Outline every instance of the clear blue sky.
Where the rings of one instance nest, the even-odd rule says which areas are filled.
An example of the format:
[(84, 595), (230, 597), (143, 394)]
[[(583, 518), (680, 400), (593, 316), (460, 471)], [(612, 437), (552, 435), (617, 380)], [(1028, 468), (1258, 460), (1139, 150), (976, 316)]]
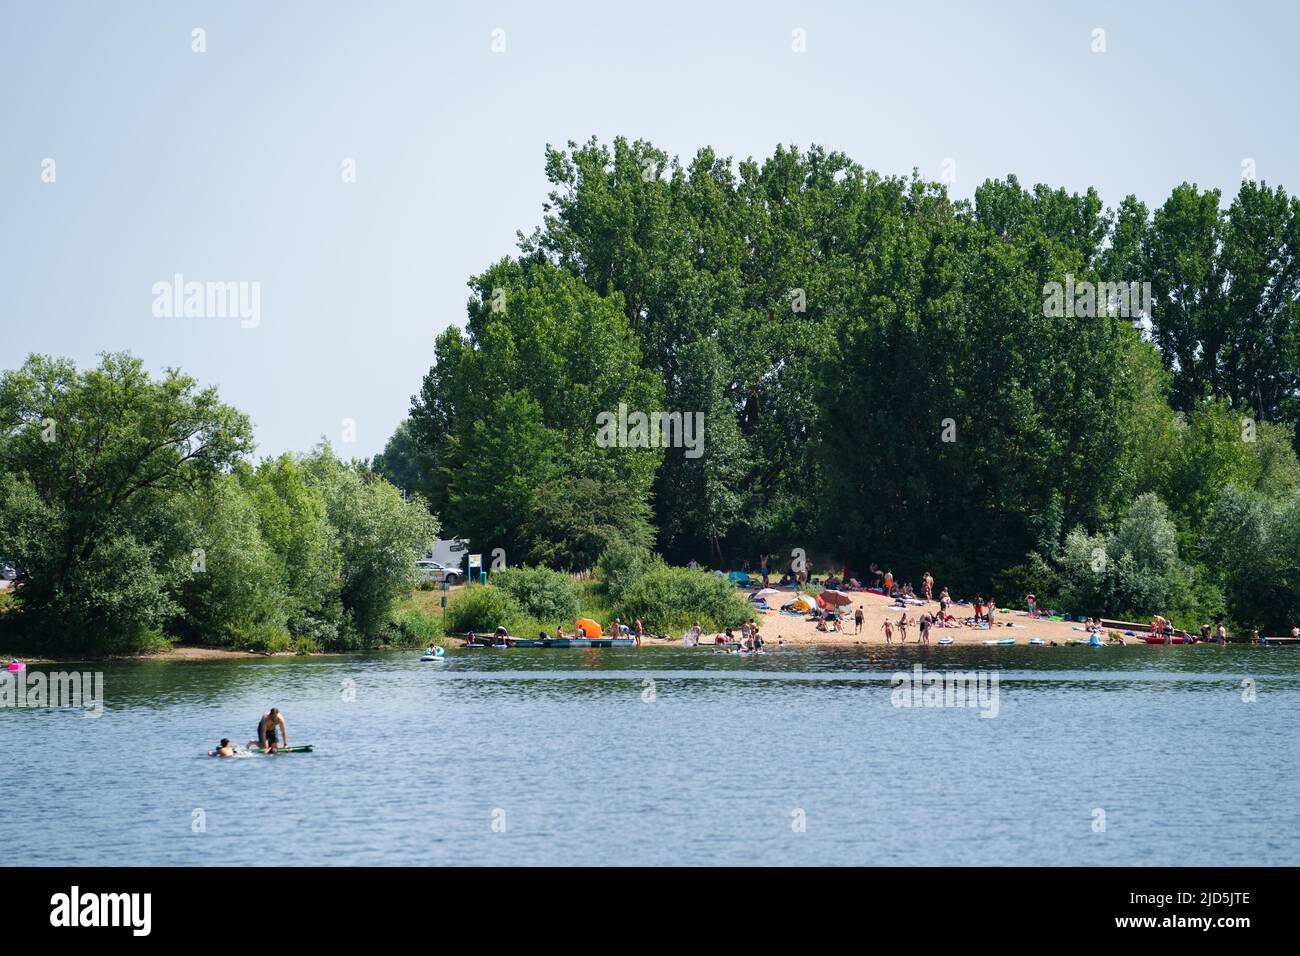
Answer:
[[(434, 336), (463, 319), (468, 277), (515, 248), (515, 230), (535, 227), (545, 195), (543, 146), (592, 136), (643, 138), (684, 159), (705, 143), (736, 158), (768, 156), (776, 143), (839, 148), (870, 169), (939, 179), (945, 157), (956, 161), (955, 195), (968, 197), (983, 178), (1010, 174), (1075, 190), (1095, 186), (1110, 207), (1130, 192), (1153, 204), (1184, 180), (1235, 192), (1246, 157), (1264, 180), (1300, 190), (1298, 4), (1276, 3), (872, 3), (673, 2), (633, 3), (82, 2), (0, 0), (0, 368), (14, 367), (32, 350), (69, 356), (84, 365), (104, 350), (131, 350), (155, 370), (179, 365), (253, 417), (261, 454), (306, 449), (324, 435), (345, 455), (367, 456), (382, 448), (431, 361)], [(179, 272), (189, 279), (260, 282), (262, 323), (248, 330), (232, 319), (159, 319), (152, 314), (152, 285)], [(191, 30), (206, 29), (207, 53), (191, 52)], [(345, 157), (357, 162), (357, 183), (340, 182)], [(341, 443), (344, 418), (356, 420), (356, 443)], [(1106, 53), (1091, 53), (1094, 28), (1105, 29)], [(790, 50), (795, 28), (806, 30), (806, 53)], [(46, 158), (56, 160), (56, 183), (40, 182)], [(505, 53), (490, 50), (496, 28), (505, 30)]]

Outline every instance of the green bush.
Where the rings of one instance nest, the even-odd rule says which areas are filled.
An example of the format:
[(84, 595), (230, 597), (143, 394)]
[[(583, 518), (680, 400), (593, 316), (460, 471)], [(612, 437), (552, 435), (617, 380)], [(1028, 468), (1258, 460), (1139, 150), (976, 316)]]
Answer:
[(462, 634), (469, 631), (492, 633), (498, 626), (503, 626), (511, 633), (519, 633), (528, 625), (527, 616), (519, 602), (509, 593), (497, 587), (489, 585), (468, 588), (458, 594), (450, 601), (446, 610), (445, 632), (449, 634)]
[(1224, 610), (1222, 594), (1201, 570), (1180, 558), (1177, 530), (1166, 506), (1156, 495), (1147, 492), (1134, 500), (1116, 531), (1109, 534), (1090, 534), (1078, 527), (1067, 534), (1055, 561), (1059, 576), (1061, 609), (1075, 615), (1109, 615), (1132, 619), (1160, 613), (1172, 618), (1178, 625), (1194, 627)]
[(307, 655), (321, 652), (321, 647), (312, 637), (300, 636), (294, 642), (295, 652), (300, 655)]
[(653, 632), (671, 632), (688, 627), (698, 621), (706, 629), (737, 627), (752, 617), (752, 610), (741, 594), (722, 577), (678, 567), (671, 567), (656, 559), (647, 566), (642, 574), (616, 606), (620, 618), (629, 622), (639, 617), (646, 628)]
[(290, 650), (291, 640), (288, 630), (263, 623), (233, 629), (229, 643), (233, 649), (272, 654)]
[(527, 615), (539, 622), (553, 624), (558, 623), (571, 624), (579, 615), (579, 602), (577, 592), (573, 582), (567, 574), (540, 567), (533, 568), (522, 567), (501, 569), (492, 573), (491, 583), (514, 598)]
[(620, 601), (635, 586), (651, 561), (650, 551), (624, 540), (618, 540), (605, 549), (598, 562), (598, 570), (600, 579), (603, 583), (606, 595), (615, 602)]
[(442, 639), (443, 629), (440, 618), (432, 616), (414, 607), (407, 607), (396, 610), (392, 618), (392, 627), (397, 632), (393, 642), (406, 646), (424, 646)]
[(293, 619), (289, 623), (289, 630), (297, 642), (308, 640), (326, 650), (334, 650), (343, 648), (339, 622), (313, 616), (304, 615)]

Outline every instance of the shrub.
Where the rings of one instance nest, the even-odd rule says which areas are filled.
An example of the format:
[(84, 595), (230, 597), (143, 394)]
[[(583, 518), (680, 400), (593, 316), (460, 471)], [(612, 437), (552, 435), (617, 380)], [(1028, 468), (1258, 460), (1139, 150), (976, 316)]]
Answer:
[(598, 571), (604, 586), (606, 595), (616, 602), (622, 599), (638, 581), (651, 561), (649, 550), (624, 540), (618, 540), (607, 547), (598, 562)]
[(289, 628), (298, 643), (307, 640), (313, 644), (327, 650), (343, 649), (339, 622), (311, 616), (302, 616), (289, 621)]
[(292, 643), (288, 631), (270, 624), (260, 623), (234, 629), (231, 634), (230, 644), (234, 649), (272, 654), (287, 651)]
[(708, 630), (738, 626), (751, 618), (752, 611), (745, 599), (724, 579), (714, 575), (666, 565), (660, 560), (655, 560), (647, 566), (642, 574), (616, 606), (621, 619), (629, 621), (639, 617), (648, 630), (669, 632), (688, 627), (697, 621)]
[(1223, 610), (1222, 595), (1203, 573), (1180, 559), (1176, 528), (1163, 501), (1149, 492), (1134, 500), (1118, 529), (1111, 535), (1090, 535), (1080, 528), (1067, 534), (1057, 559), (1060, 578), (1060, 597), (1063, 609), (1073, 614), (1110, 614), (1132, 617), (1161, 613), (1172, 617), (1178, 623), (1193, 622)]
[(501, 625), (513, 633), (527, 625), (527, 617), (520, 604), (512, 595), (498, 587), (489, 585), (471, 587), (457, 594), (447, 607), (445, 629), (447, 634), (461, 634), (468, 631), (491, 632)]
[(393, 615), (391, 623), (396, 633), (395, 642), (407, 646), (423, 646), (436, 641), (443, 636), (442, 623), (440, 619), (413, 607), (398, 609)]
[(312, 638), (305, 636), (299, 636), (294, 643), (296, 653), (300, 655), (307, 655), (321, 652), (321, 646)]
[(540, 622), (547, 623), (570, 623), (579, 616), (579, 603), (577, 593), (572, 580), (565, 574), (545, 568), (532, 568), (521, 567), (503, 569), (492, 573), (491, 584), (512, 596), (527, 615)]

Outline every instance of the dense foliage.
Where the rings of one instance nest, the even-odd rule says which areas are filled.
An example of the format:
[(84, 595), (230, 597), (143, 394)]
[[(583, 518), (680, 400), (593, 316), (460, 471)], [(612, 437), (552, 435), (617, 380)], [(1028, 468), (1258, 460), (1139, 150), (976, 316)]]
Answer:
[[(545, 170), (553, 186), (542, 226), (472, 282), (468, 323), (443, 332), (410, 415), (375, 465), (396, 484), (425, 495), (452, 532), (521, 560), (585, 569), (617, 540), (728, 568), (745, 556), (802, 548), (860, 570), (871, 560), (915, 580), (927, 567), (958, 592), (1036, 585), (1077, 613), (1172, 613), (1187, 621), (1225, 609), (1232, 623), (1289, 627), (1300, 573), (1287, 533), (1296, 493), (1295, 427), (1300, 411), (1300, 204), (1281, 189), (1246, 181), (1232, 200), (1184, 183), (1154, 212), (1131, 196), (1110, 211), (1095, 193), (1022, 186), (1014, 176), (980, 185), (972, 201), (953, 201), (940, 184), (870, 173), (840, 153), (778, 149), (767, 161), (734, 163), (706, 148), (682, 164), (642, 141), (547, 149)], [(703, 455), (686, 448), (601, 447), (596, 421), (622, 404), (634, 410), (705, 414)], [(1268, 543), (1229, 553), (1229, 512), (1254, 520)], [(1067, 309), (1048, 295), (1050, 282), (1090, 290)], [(1115, 291), (1150, 282), (1150, 297), (1118, 311)], [(1103, 572), (1078, 557), (1101, 549)]]
[(655, 633), (679, 633), (697, 623), (708, 630), (739, 626), (754, 616), (752, 608), (744, 598), (725, 578), (665, 564), (661, 559), (647, 565), (617, 602), (615, 611), (622, 621), (630, 622), (639, 618), (648, 630)]
[(437, 523), (419, 499), (407, 503), (397, 489), (363, 465), (340, 462), (326, 446), (298, 459), (289, 455), (250, 466), (251, 430), (247, 419), (178, 371), (153, 381), (135, 357), (107, 354), (97, 368), (79, 371), (69, 362), (36, 356), (0, 377), (0, 552), (20, 569), (13, 610), (3, 616), (3, 640), (14, 647), (52, 653), (129, 651), (164, 645), (173, 640), (262, 650), (359, 647), (375, 642), (385, 633), (394, 601), (413, 586), (414, 561), (436, 536)]
[(523, 611), (538, 621), (570, 624), (579, 616), (579, 599), (573, 582), (568, 575), (545, 568), (532, 568), (522, 567), (501, 569), (491, 574), (491, 583), (514, 598), (519, 604)]

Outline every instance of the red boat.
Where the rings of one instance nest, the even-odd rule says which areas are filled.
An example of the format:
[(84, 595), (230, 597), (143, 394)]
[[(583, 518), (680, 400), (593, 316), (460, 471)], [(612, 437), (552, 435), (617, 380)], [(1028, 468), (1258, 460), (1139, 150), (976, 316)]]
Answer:
[[(1149, 635), (1142, 638), (1147, 644), (1161, 644), (1165, 643), (1165, 638), (1158, 635)], [(1181, 644), (1185, 643), (1184, 637), (1175, 635), (1169, 638), (1169, 642), (1173, 644)]]

